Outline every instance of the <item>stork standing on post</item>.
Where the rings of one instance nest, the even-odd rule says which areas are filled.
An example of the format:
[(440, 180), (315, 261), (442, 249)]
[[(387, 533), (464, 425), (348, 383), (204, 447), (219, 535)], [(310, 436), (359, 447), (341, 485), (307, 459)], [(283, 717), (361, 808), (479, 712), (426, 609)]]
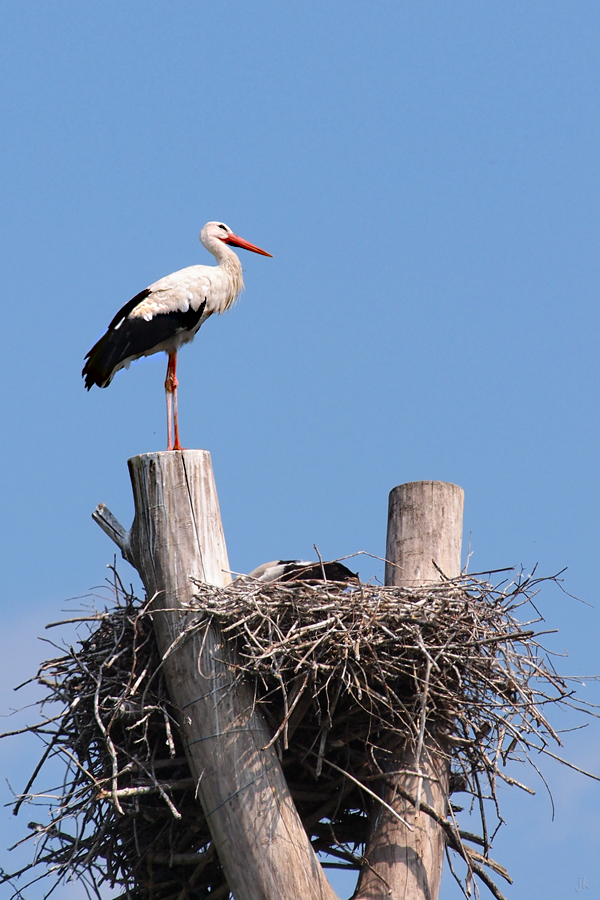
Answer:
[(177, 352), (183, 344), (191, 341), (201, 326), (210, 315), (228, 310), (244, 288), (241, 262), (230, 246), (242, 248), (266, 256), (270, 254), (233, 233), (226, 224), (218, 222), (208, 222), (201, 231), (200, 241), (216, 258), (217, 266), (198, 265), (185, 268), (163, 278), (149, 286), (122, 307), (109, 325), (107, 331), (85, 356), (86, 362), (82, 372), (88, 390), (95, 384), (103, 388), (108, 386), (117, 372), (138, 358), (163, 351), (169, 354), (166, 381), (168, 450), (180, 450), (177, 404)]

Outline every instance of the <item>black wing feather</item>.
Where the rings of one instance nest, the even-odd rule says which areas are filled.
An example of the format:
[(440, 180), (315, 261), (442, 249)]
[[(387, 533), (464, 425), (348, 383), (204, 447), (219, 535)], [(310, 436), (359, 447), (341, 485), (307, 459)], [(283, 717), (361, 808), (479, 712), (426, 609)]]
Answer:
[(139, 317), (129, 317), (134, 308), (152, 292), (146, 289), (122, 307), (113, 319), (106, 333), (92, 348), (85, 357), (87, 361), (82, 372), (86, 389), (90, 389), (95, 383), (100, 387), (107, 387), (123, 362), (156, 352), (155, 348), (183, 331), (193, 331), (202, 317), (206, 306), (206, 300), (195, 310), (189, 307), (187, 311), (177, 311), (156, 314), (149, 320)]
[(117, 313), (111, 322), (108, 327), (108, 331), (116, 329), (121, 321), (129, 315), (137, 305), (147, 298), (151, 293), (151, 289), (147, 288), (141, 292), (125, 304)]
[(279, 564), (283, 569), (283, 573), (277, 578), (280, 582), (313, 580), (322, 581), (324, 570), (326, 580), (343, 582), (358, 578), (358, 573), (353, 573), (343, 564), (335, 561), (310, 563), (294, 560), (280, 560)]

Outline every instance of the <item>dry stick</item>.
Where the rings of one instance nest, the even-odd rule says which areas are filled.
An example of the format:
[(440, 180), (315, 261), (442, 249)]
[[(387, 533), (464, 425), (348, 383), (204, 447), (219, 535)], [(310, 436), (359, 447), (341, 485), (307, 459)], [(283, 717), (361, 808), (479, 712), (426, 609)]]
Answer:
[(559, 762), (580, 773), (597, 781), (600, 781), (600, 776), (595, 775), (554, 754), (545, 747), (537, 747), (534, 745), (529, 745), (533, 749), (537, 750), (542, 753), (549, 756)]
[[(152, 785), (140, 785), (136, 787), (124, 788), (116, 790), (116, 795), (120, 798), (139, 796), (157, 793), (166, 790), (179, 790), (192, 788), (196, 785), (194, 779), (190, 778), (186, 778), (179, 781), (157, 783)], [(98, 799), (110, 799), (114, 796), (112, 790), (101, 790), (98, 794)]]
[(445, 849), (445, 854), (448, 864), (451, 873), (462, 893), (464, 897), (470, 900), (470, 893), (463, 884), (458, 874), (455, 872), (452, 861), (452, 858), (450, 854), (450, 848), (447, 843)]
[(31, 726), (26, 726), (20, 729), (0, 734), (0, 739), (8, 737), (18, 736), (26, 733), (43, 734), (53, 735), (55, 732), (47, 730), (48, 725), (56, 721), (62, 720), (64, 716), (64, 712), (47, 719), (42, 723)]
[(410, 831), (413, 830), (412, 826), (407, 822), (387, 803), (380, 797), (368, 788), (364, 784), (349, 773), (338, 766), (329, 760), (324, 759), (323, 762), (337, 771), (353, 782), (385, 808)]
[(321, 555), (318, 549), (316, 544), (312, 544), (318, 556), (321, 568), (323, 578), (323, 582), (327, 582), (324, 565), (323, 562)]
[(13, 809), (13, 815), (17, 815), (22, 804), (25, 800), (28, 793), (36, 778), (53, 748), (60, 737), (61, 731), (59, 730), (54, 736), (52, 740), (48, 745), (39, 762), (31, 776), (19, 799)]
[[(512, 880), (504, 868), (494, 861), (465, 847), (462, 843), (460, 831), (457, 827), (453, 827), (449, 822), (428, 804), (422, 800), (421, 808), (428, 815), (443, 829), (453, 847), (473, 869), (476, 874), (481, 878), (483, 873), (479, 867), (473, 863), (472, 857), (478, 858), (481, 862), (494, 870), (512, 884)], [(396, 788), (402, 796), (416, 808), (416, 798), (400, 786)], [(493, 895), (505, 900), (499, 892)]]
[(62, 620), (45, 625), (45, 629), (49, 629), (67, 624), (84, 622), (91, 621), (102, 621), (105, 617), (106, 614), (98, 614), (98, 615), (82, 617), (76, 617)]
[[(291, 705), (286, 712), (283, 720), (270, 741), (269, 742), (264, 749), (266, 749), (276, 742), (282, 731), (287, 728), (288, 723), (304, 692), (308, 681), (308, 674), (305, 674), (302, 686), (298, 691)], [(284, 740), (285, 748), (287, 750), (287, 740)], [(286, 708), (287, 706), (287, 698), (286, 700)]]
[(415, 808), (417, 817), (420, 809), (420, 801), (423, 782), (420, 763), (425, 731), (426, 719), (426, 706), (429, 689), (429, 681), (432, 663), (429, 655), (426, 664), (426, 669), (425, 682), (422, 694), (419, 732), (416, 756), (415, 760), (417, 772), (419, 773), (417, 783), (417, 803)]

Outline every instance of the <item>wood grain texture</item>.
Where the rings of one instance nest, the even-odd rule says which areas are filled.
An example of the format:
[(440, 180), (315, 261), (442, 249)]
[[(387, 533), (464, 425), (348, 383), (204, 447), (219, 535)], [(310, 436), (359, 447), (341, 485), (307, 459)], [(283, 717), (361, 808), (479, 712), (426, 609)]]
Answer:
[[(361, 872), (355, 900), (438, 900), (443, 868), (445, 841), (441, 827), (423, 811), (417, 812), (409, 800), (399, 794), (398, 790), (427, 804), (442, 816), (446, 815), (448, 799), (449, 765), (442, 752), (444, 748), (443, 737), (434, 734), (432, 740), (426, 741), (419, 756), (412, 747), (403, 748), (390, 758), (390, 770), (418, 771), (423, 776), (401, 775), (385, 789), (384, 799), (413, 829), (408, 828), (384, 808), (373, 808), (371, 831), (365, 854), (370, 866)], [(440, 573), (432, 561), (450, 578), (460, 574), (461, 564), (463, 493), (461, 488), (450, 483), (425, 481), (400, 485), (390, 492), (386, 560), (386, 584), (417, 586), (440, 580)]]
[(385, 583), (393, 585), (416, 586), (441, 579), (440, 569), (448, 579), (459, 575), (462, 543), (462, 526), (464, 495), (462, 488), (450, 483), (435, 481), (410, 482), (396, 487), (389, 494), (388, 527), (387, 534)]
[(152, 603), (154, 625), (161, 654), (166, 654), (164, 667), (171, 697), (179, 712), (181, 729), (192, 774), (223, 868), (236, 900), (335, 900), (335, 895), (314, 853), (297, 814), (274, 747), (264, 750), (271, 736), (261, 716), (254, 709), (254, 695), (248, 684), (235, 682), (232, 654), (217, 629), (211, 629), (204, 641), (197, 636), (182, 642), (169, 654), (190, 614), (184, 607), (195, 591), (189, 576), (220, 586), (231, 581), (210, 457), (208, 451), (186, 450), (145, 454), (128, 460), (135, 501), (135, 517), (130, 533), (126, 533), (105, 507), (99, 507), (94, 517), (138, 569)]

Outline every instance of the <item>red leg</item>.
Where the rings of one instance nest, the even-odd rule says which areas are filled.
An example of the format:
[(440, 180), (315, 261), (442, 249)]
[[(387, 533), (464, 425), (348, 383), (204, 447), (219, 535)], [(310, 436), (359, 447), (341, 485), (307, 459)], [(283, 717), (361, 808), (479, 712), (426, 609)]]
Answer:
[[(173, 410), (174, 432), (175, 440), (174, 444), (173, 449), (178, 450), (182, 449), (179, 438), (178, 417), (177, 392), (177, 387), (175, 387), (173, 394)], [(176, 386), (178, 381), (175, 381)]]
[(167, 450), (173, 450), (172, 427), (172, 392), (166, 391), (167, 419), (167, 431), (168, 443)]
[[(177, 357), (177, 351), (173, 351), (169, 356), (165, 386), (167, 405), (167, 413), (168, 421), (167, 425), (168, 439), (168, 445), (167, 450), (178, 450), (182, 449), (179, 442), (177, 408), (177, 387), (178, 383), (176, 375)], [(173, 405), (174, 407), (175, 442), (173, 444), (171, 415)]]

